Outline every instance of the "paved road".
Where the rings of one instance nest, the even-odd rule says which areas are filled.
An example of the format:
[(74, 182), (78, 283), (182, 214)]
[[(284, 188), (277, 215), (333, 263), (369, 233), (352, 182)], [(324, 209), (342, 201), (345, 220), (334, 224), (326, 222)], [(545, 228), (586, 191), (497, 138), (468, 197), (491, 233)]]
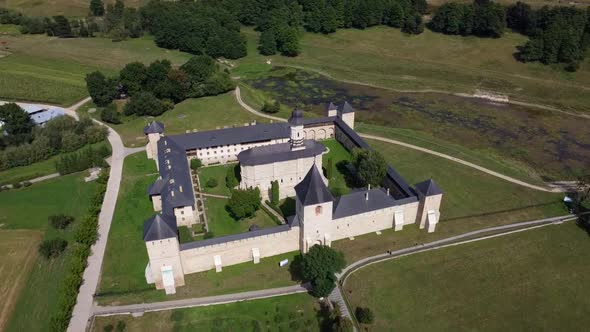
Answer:
[(253, 291), (231, 294), (169, 301), (118, 306), (97, 306), (93, 308), (94, 315), (101, 316), (107, 315), (139, 313), (154, 311), (168, 310), (182, 308), (213, 305), (265, 298), (273, 297), (292, 294), (305, 292), (309, 292), (309, 285), (305, 284), (277, 288)]
[[(83, 276), (83, 283), (79, 291), (76, 304), (74, 308), (72, 317), (67, 331), (76, 332), (85, 331), (89, 319), (92, 313), (93, 299), (98, 283), (109, 231), (116, 204), (122, 173), (125, 150), (120, 136), (111, 128), (107, 126), (109, 132), (108, 139), (112, 147), (112, 152), (110, 168), (110, 175), (101, 211), (99, 215), (98, 240), (91, 248), (91, 254), (88, 259), (88, 265), (85, 270)], [(72, 107), (68, 108), (69, 112), (73, 112), (85, 102), (83, 100)]]
[[(450, 160), (475, 169), (518, 185), (532, 189), (547, 192), (566, 192), (572, 189), (572, 181), (553, 182), (549, 187), (543, 187), (531, 184), (508, 176), (458, 158), (418, 146), (400, 141), (382, 137), (368, 134), (363, 134), (359, 133), (360, 136), (366, 138), (402, 146)], [(236, 87), (235, 93), (236, 99), (241, 106), (248, 111), (256, 115), (273, 120), (285, 122), (287, 120), (277, 117), (268, 115), (257, 111), (248, 105), (241, 99), (240, 88)]]

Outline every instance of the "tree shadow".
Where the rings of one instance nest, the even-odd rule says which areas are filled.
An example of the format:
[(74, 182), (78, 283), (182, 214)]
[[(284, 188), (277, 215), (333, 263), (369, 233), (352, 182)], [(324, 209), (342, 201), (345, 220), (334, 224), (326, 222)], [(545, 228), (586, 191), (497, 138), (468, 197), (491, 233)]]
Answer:
[(295, 256), (288, 269), (291, 275), (291, 279), (292, 281), (301, 282), (303, 281), (303, 277), (302, 266), (303, 257), (300, 253), (299, 255)]
[(283, 216), (288, 217), (296, 214), (296, 201), (293, 197), (289, 197), (284, 200), (282, 204), (280, 204), (279, 208), (282, 212)]
[(355, 169), (351, 162), (344, 160), (342, 160), (336, 163), (336, 167), (337, 171), (343, 175), (346, 185), (350, 188), (357, 188), (362, 186), (362, 184), (358, 177)]

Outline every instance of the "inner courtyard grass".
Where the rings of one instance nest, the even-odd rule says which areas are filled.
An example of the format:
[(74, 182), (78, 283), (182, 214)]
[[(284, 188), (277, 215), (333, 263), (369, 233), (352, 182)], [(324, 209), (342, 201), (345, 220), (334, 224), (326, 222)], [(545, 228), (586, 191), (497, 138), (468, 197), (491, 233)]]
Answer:
[[(34, 230), (42, 233), (45, 240), (59, 237), (63, 238), (73, 244), (73, 230), (78, 222), (86, 213), (90, 205), (91, 199), (96, 189), (96, 184), (92, 182), (88, 183), (83, 181), (84, 173), (78, 173), (38, 183), (26, 188), (0, 192), (0, 223), (6, 229), (21, 229)], [(61, 283), (66, 274), (66, 267), (71, 256), (69, 247), (58, 258), (48, 259), (37, 257), (33, 262), (32, 269), (22, 276), (24, 285), (16, 301), (13, 312), (8, 321), (5, 331), (45, 331), (49, 325), (49, 320), (58, 308), (57, 304)], [(48, 216), (60, 213), (74, 216), (76, 220), (73, 225), (64, 230), (57, 230), (49, 225)], [(21, 263), (10, 267), (19, 270), (24, 267)]]
[[(230, 168), (239, 167), (236, 163), (223, 165), (203, 167), (199, 169), (199, 177), (201, 185), (203, 192), (220, 195), (228, 196), (230, 195), (230, 191), (226, 184), (226, 177), (227, 173)], [(210, 179), (214, 179), (217, 181), (217, 185), (211, 188), (206, 184)]]
[(368, 306), (375, 314), (375, 323), (369, 326), (370, 331), (471, 331), (475, 330), (492, 331), (512, 330), (525, 331), (574, 331), (590, 323), (586, 308), (590, 305), (587, 290), (586, 276), (590, 273), (590, 267), (586, 262), (586, 254), (590, 248), (587, 234), (572, 222), (559, 225), (551, 225), (538, 229), (412, 255), (368, 266), (350, 275), (345, 284), (345, 290), (353, 306)]
[[(218, 96), (203, 97), (196, 99), (188, 99), (178, 104), (172, 109), (157, 117), (123, 117), (123, 123), (116, 125), (110, 125), (120, 134), (123, 141), (126, 146), (142, 146), (148, 142), (143, 133), (143, 128), (151, 121), (155, 120), (164, 123), (165, 127), (165, 132), (167, 135), (176, 134), (181, 134), (195, 130), (199, 131), (219, 129), (225, 126), (242, 126), (253, 121), (264, 123), (269, 121), (263, 118), (258, 117), (242, 109), (236, 101), (232, 91)], [(79, 110), (79, 114), (84, 115), (88, 115), (88, 110), (95, 107), (93, 104), (89, 103)], [(99, 111), (89, 114), (90, 116), (99, 118)]]
[(285, 296), (227, 304), (154, 312), (147, 313), (140, 317), (134, 318), (129, 315), (118, 316), (96, 317), (91, 331), (101, 332), (106, 331), (108, 326), (116, 326), (120, 321), (124, 322), (129, 332), (154, 330), (163, 331), (239, 331), (243, 332), (254, 331), (316, 331), (320, 330), (321, 319), (318, 313), (320, 309), (316, 299), (306, 294), (296, 294)]
[(444, 192), (441, 207), (441, 220), (434, 233), (428, 233), (424, 230), (420, 230), (414, 225), (406, 225), (402, 231), (396, 232), (385, 230), (381, 235), (369, 234), (357, 237), (353, 241), (346, 239), (334, 242), (333, 246), (344, 253), (349, 262), (365, 257), (414, 245), (418, 243), (424, 243), (474, 230), (495, 226), (568, 214), (561, 200), (564, 194), (554, 194), (528, 189), (445, 159), (403, 147), (371, 140), (366, 140), (370, 145), (384, 155), (387, 162), (403, 176), (411, 185), (432, 177)]
[(0, 278), (8, 282), (3, 282), (0, 286), (0, 296), (3, 300), (0, 304), (0, 330), (3, 330), (13, 310), (18, 297), (28, 278), (30, 272), (37, 257), (38, 249), (37, 247), (43, 236), (42, 232), (26, 230), (0, 230), (0, 251), (4, 253), (0, 258)]
[(345, 165), (350, 161), (351, 155), (339, 142), (334, 139), (322, 140), (321, 143), (329, 149), (328, 153), (322, 156), (322, 166), (326, 176), (328, 168), (330, 164), (329, 159), (332, 159), (332, 176), (329, 180), (328, 185), (330, 192), (334, 195), (338, 196), (349, 193), (350, 189), (345, 179)]
[(231, 216), (226, 206), (229, 200), (220, 198), (208, 197), (206, 199), (205, 206), (208, 219), (209, 232), (213, 233), (214, 237), (218, 237), (223, 236), (243, 233), (248, 232), (250, 228), (255, 225), (260, 228), (267, 228), (277, 226), (277, 224), (273, 220), (263, 209), (259, 209), (253, 217), (237, 221)]

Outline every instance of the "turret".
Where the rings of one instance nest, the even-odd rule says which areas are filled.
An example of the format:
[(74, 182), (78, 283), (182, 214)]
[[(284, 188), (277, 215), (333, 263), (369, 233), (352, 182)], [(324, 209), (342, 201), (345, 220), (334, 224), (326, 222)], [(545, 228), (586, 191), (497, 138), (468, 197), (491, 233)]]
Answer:
[(326, 110), (326, 116), (328, 117), (332, 117), (337, 116), (338, 106), (332, 102), (331, 102), (327, 105)]
[(143, 229), (143, 239), (146, 245), (149, 259), (148, 265), (145, 272), (146, 279), (148, 283), (155, 283), (157, 289), (165, 289), (166, 294), (174, 294), (176, 287), (185, 285), (183, 268), (181, 263), (177, 224), (174, 216), (158, 214), (144, 222)]
[(355, 115), (354, 109), (352, 107), (349, 103), (345, 101), (338, 108), (337, 112), (337, 116), (341, 118), (350, 128), (354, 129)]
[(291, 149), (294, 150), (300, 150), (305, 148), (303, 144), (305, 136), (303, 128), (304, 128), (303, 123), (303, 110), (294, 110), (292, 114), (288, 121), (291, 129), (290, 137)]
[(160, 139), (163, 135), (164, 131), (164, 124), (156, 121), (153, 121), (144, 127), (144, 133), (148, 138), (148, 143), (146, 146), (146, 151), (148, 159), (157, 160), (157, 144)]

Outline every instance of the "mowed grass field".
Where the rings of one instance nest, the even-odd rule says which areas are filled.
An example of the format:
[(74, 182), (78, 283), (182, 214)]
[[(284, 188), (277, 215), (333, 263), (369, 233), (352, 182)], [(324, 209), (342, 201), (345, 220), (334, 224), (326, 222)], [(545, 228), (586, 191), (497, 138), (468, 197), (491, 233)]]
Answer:
[(103, 38), (80, 38), (68, 39), (52, 38), (42, 35), (16, 35), (12, 34), (0, 35), (0, 98), (5, 99), (46, 102), (68, 106), (87, 96), (85, 81), (85, 75), (93, 71), (99, 70), (108, 75), (114, 74), (129, 62), (138, 61), (148, 63), (158, 59), (167, 59), (176, 65), (180, 65), (190, 58), (190, 54), (158, 48), (150, 37), (146, 37), (119, 42), (113, 42), (109, 39)]
[(494, 39), (442, 35), (426, 29), (423, 34), (412, 36), (404, 34), (399, 30), (386, 27), (374, 27), (366, 30), (344, 29), (328, 35), (305, 33), (301, 42), (303, 51), (298, 57), (292, 58), (278, 56), (264, 57), (257, 54), (255, 50), (258, 33), (250, 29), (242, 29), (250, 41), (249, 56), (236, 61), (239, 66), (233, 71), (234, 75), (242, 77), (254, 77), (271, 68), (264, 61), (270, 59), (273, 65), (295, 66), (323, 73), (337, 79), (352, 82), (360, 82), (381, 87), (413, 91), (436, 90), (455, 92), (471, 93), (478, 89), (489, 90), (507, 94), (514, 99), (557, 106), (570, 110), (582, 112), (590, 111), (590, 60), (586, 59), (578, 72), (572, 74), (555, 67), (534, 63), (523, 64), (514, 59), (513, 54), (517, 51), (516, 47), (525, 43), (528, 38), (518, 34), (507, 32), (502, 38)]
[[(175, 296), (168, 296), (146, 282), (144, 272), (149, 259), (142, 236), (143, 222), (155, 214), (153, 207), (146, 193), (146, 189), (158, 177), (154, 161), (147, 159), (145, 153), (141, 152), (125, 158), (121, 188), (108, 240), (99, 287), (97, 291), (97, 301), (102, 304), (138, 303), (202, 296), (215, 295), (243, 291), (286, 286), (295, 284), (287, 267), (278, 267), (278, 261), (287, 258), (291, 261), (300, 253), (294, 252), (268, 258), (262, 258), (260, 264), (245, 263), (233, 266), (225, 267), (222, 273), (211, 271), (186, 275), (186, 286), (178, 288)], [(274, 226), (273, 220), (262, 211), (259, 211), (256, 217), (243, 223), (232, 220), (225, 208), (226, 199), (211, 199), (207, 202), (215, 202), (210, 209), (212, 229), (217, 236), (246, 231), (250, 222), (263, 227)]]
[(416, 225), (406, 225), (402, 231), (396, 232), (389, 230), (383, 231), (380, 236), (373, 233), (357, 237), (353, 241), (346, 239), (334, 242), (332, 246), (344, 252), (349, 262), (368, 256), (382, 253), (386, 251), (412, 246), (418, 243), (425, 243), (483, 228), (568, 214), (562, 203), (563, 194), (547, 193), (526, 188), (445, 159), (403, 147), (371, 140), (366, 140), (370, 145), (384, 155), (387, 162), (403, 176), (411, 185), (430, 178), (434, 179), (444, 192), (441, 208), (441, 220), (434, 233), (428, 233), (424, 230), (419, 230)]
[[(127, 117), (123, 116), (123, 124), (111, 125), (121, 136), (124, 144), (132, 147), (145, 145), (148, 141), (143, 133), (143, 128), (150, 122), (155, 120), (161, 122), (165, 125), (165, 132), (167, 135), (176, 134), (182, 134), (188, 131), (199, 131), (219, 129), (228, 126), (242, 126), (253, 121), (265, 123), (269, 120), (254, 115), (242, 109), (237, 102), (233, 92), (229, 92), (224, 94), (216, 96), (204, 97), (196, 99), (188, 99), (180, 103), (175, 105), (174, 109), (167, 111), (163, 115), (155, 117), (143, 117), (133, 116)], [(82, 115), (86, 115), (88, 109), (96, 107), (92, 104), (88, 103), (77, 112)], [(99, 118), (99, 109), (95, 113), (91, 113), (90, 116)]]
[[(88, 208), (96, 187), (96, 183), (87, 183), (83, 181), (84, 173), (77, 173), (46, 181), (22, 189), (0, 192), (0, 223), (6, 229), (29, 230), (41, 233), (44, 240), (58, 237), (65, 238), (71, 245), (73, 241), (73, 230)], [(30, 270), (24, 276), (24, 285), (16, 301), (13, 312), (9, 318), (5, 331), (46, 331), (50, 318), (56, 312), (60, 286), (67, 270), (65, 269), (71, 256), (69, 247), (60, 257), (48, 260), (42, 257), (36, 257)], [(65, 230), (60, 231), (51, 227), (48, 222), (48, 216), (61, 213), (76, 217), (76, 221)], [(11, 267), (20, 271), (25, 265), (19, 264)], [(38, 245), (34, 245), (35, 253)]]
[(3, 330), (11, 314), (21, 290), (25, 284), (29, 274), (37, 257), (37, 247), (41, 240), (43, 235), (40, 231), (18, 230), (0, 230), (0, 250), (3, 254), (0, 257), (0, 278), (5, 281), (0, 285), (0, 296), (3, 300), (0, 304), (0, 330)]
[(93, 323), (92, 331), (100, 332), (110, 330), (122, 321), (125, 325), (128, 332), (157, 330), (163, 331), (238, 331), (242, 332), (255, 331), (316, 331), (320, 330), (319, 305), (314, 298), (306, 294), (296, 294), (285, 296), (219, 305), (147, 313), (140, 317), (134, 318), (129, 315), (100, 317), (96, 317)]
[(573, 221), (560, 225), (552, 225), (537, 229), (408, 256), (368, 266), (350, 275), (345, 284), (345, 290), (353, 306), (368, 306), (375, 314), (375, 323), (367, 328), (372, 331), (578, 331), (590, 323), (587, 309), (590, 305), (587, 288), (587, 276), (590, 271), (586, 254), (590, 248), (588, 234), (576, 226)]

